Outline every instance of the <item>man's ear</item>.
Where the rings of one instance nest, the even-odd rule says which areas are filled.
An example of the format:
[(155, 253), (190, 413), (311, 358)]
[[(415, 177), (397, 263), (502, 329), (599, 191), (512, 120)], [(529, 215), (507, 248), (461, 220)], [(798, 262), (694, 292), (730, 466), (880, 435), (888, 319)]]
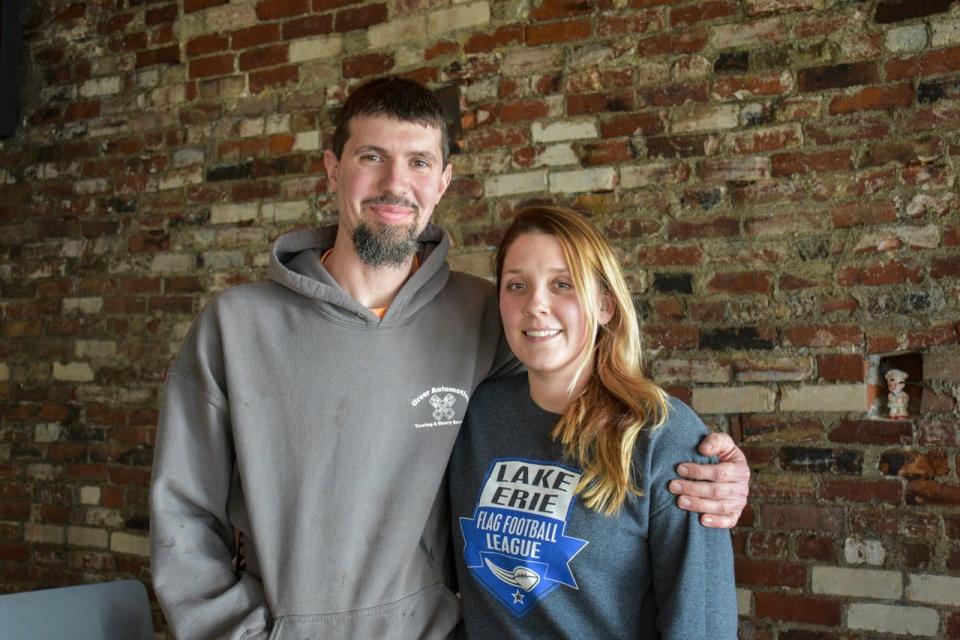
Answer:
[(438, 197), (438, 202), (443, 195), (447, 189), (452, 179), (452, 163), (448, 162), (446, 166), (444, 167), (441, 178), (441, 188)]
[(339, 163), (339, 161), (331, 149), (324, 150), (323, 158), (325, 170), (327, 174), (328, 184), (328, 192), (332, 193), (337, 191), (337, 170)]
[(598, 316), (598, 322), (601, 326), (607, 324), (612, 318), (614, 314), (615, 306), (613, 298), (609, 292), (605, 291), (601, 297), (601, 304)]

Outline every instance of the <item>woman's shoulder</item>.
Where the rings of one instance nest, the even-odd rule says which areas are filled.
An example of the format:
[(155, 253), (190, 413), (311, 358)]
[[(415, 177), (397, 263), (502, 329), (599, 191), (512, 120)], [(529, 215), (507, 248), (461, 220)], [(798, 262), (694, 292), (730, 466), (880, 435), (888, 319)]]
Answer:
[(699, 454), (696, 449), (700, 442), (710, 431), (700, 418), (687, 404), (671, 396), (668, 401), (666, 418), (659, 427), (646, 430), (647, 443), (653, 463), (658, 466), (662, 463), (668, 464), (672, 461), (684, 461), (700, 463), (710, 462), (709, 458)]

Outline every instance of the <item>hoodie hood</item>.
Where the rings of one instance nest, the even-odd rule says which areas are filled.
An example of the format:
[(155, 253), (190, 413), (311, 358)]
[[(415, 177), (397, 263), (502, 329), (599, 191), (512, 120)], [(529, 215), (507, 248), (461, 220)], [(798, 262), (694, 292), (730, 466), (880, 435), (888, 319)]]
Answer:
[(267, 274), (269, 279), (286, 288), (312, 300), (319, 311), (332, 319), (342, 323), (370, 326), (390, 326), (404, 323), (430, 302), (445, 285), (449, 276), (449, 268), (446, 258), (450, 245), (449, 236), (439, 227), (429, 223), (418, 239), (420, 267), (403, 285), (391, 304), (382, 320), (343, 290), (320, 262), (321, 255), (334, 245), (337, 229), (336, 225), (313, 229), (297, 230), (281, 235), (273, 245)]

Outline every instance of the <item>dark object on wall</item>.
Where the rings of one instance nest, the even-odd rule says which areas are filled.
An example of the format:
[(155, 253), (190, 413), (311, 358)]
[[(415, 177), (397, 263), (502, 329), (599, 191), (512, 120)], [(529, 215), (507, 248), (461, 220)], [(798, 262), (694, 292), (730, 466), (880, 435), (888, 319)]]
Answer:
[(0, 0), (0, 137), (12, 137), (19, 119), (19, 76), (21, 41), (20, 8), (21, 0)]

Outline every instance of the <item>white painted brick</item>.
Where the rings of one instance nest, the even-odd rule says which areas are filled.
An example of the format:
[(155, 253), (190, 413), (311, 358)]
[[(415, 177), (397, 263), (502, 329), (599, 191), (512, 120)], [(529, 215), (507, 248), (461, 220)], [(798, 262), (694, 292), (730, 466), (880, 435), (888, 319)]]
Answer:
[(749, 616), (751, 611), (751, 600), (752, 592), (746, 589), (737, 588), (736, 591), (738, 615), (743, 616)]
[(551, 193), (580, 193), (596, 191), (612, 190), (616, 184), (616, 171), (611, 167), (597, 167), (599, 168), (584, 169), (573, 171), (560, 172), (551, 174), (549, 180)]
[(620, 170), (620, 186), (626, 189), (632, 189), (641, 187), (670, 185), (685, 181), (689, 176), (689, 167), (682, 163), (649, 163), (651, 164), (622, 166)]
[(121, 88), (121, 79), (117, 76), (105, 78), (97, 78), (85, 81), (80, 87), (80, 93), (82, 96), (89, 97), (109, 95), (119, 93)]
[(675, 133), (684, 133), (736, 128), (739, 122), (739, 105), (725, 104), (723, 105), (698, 105), (677, 116), (672, 123), (671, 130)]
[(435, 36), (455, 30), (487, 24), (490, 20), (490, 8), (488, 2), (482, 1), (435, 11), (427, 15), (427, 31), (430, 36)]
[(537, 122), (532, 125), (532, 137), (534, 142), (546, 143), (580, 139), (597, 138), (599, 134), (594, 121), (588, 121), (572, 122), (564, 121), (543, 125)]
[(160, 177), (158, 185), (158, 190), (177, 189), (192, 184), (198, 184), (204, 181), (203, 166), (195, 166), (166, 173)]
[(865, 384), (839, 384), (837, 385), (806, 385), (799, 387), (783, 388), (780, 406), (781, 411), (812, 412), (818, 411), (841, 412), (866, 411), (866, 395)]
[(50, 480), (55, 479), (62, 469), (53, 465), (46, 463), (38, 463), (27, 465), (27, 476), (36, 480)]
[(53, 376), (55, 380), (75, 382), (88, 382), (94, 380), (94, 372), (87, 363), (79, 362), (72, 362), (65, 364), (58, 362), (53, 362)]
[(125, 524), (124, 519), (118, 510), (99, 507), (87, 509), (85, 520), (86, 524), (96, 526), (114, 527), (119, 528)]
[(197, 148), (185, 148), (177, 149), (173, 154), (172, 159), (174, 167), (180, 168), (192, 165), (203, 164), (205, 157), (204, 150)]
[(423, 39), (426, 34), (426, 23), (423, 16), (414, 16), (403, 18), (396, 18), (386, 23), (371, 26), (367, 29), (368, 49), (373, 50), (378, 50), (388, 47), (413, 41)]
[(693, 382), (704, 383), (726, 383), (730, 381), (730, 366), (713, 360), (691, 360), (679, 358), (654, 361), (652, 369), (654, 379), (659, 383)]
[(74, 349), (76, 357), (81, 358), (108, 358), (116, 355), (116, 344), (114, 341), (102, 340), (77, 340)]
[(499, 84), (498, 78), (492, 78), (475, 82), (466, 87), (464, 91), (466, 98), (469, 103), (474, 103), (490, 99), (497, 97)]
[(293, 202), (271, 203), (262, 204), (261, 212), (262, 218), (266, 221), (286, 221), (297, 220), (309, 214), (309, 203), (305, 201), (295, 201)]
[[(255, 9), (255, 3), (231, 3), (231, 4), (209, 8), (200, 14), (203, 20), (204, 33), (214, 33), (224, 31), (231, 31), (256, 25), (259, 21)], [(191, 13), (180, 17), (181, 22)]]
[(45, 443), (54, 442), (58, 440), (62, 432), (62, 426), (56, 423), (43, 423), (35, 425), (35, 430), (34, 441), (40, 443)]
[(866, 564), (876, 566), (882, 566), (885, 559), (886, 553), (880, 541), (871, 539), (862, 540), (854, 538), (846, 538), (844, 548), (844, 554), (846, 562), (850, 564)]
[(886, 251), (901, 245), (907, 245), (914, 248), (935, 248), (940, 245), (941, 235), (939, 225), (928, 225), (923, 227), (905, 226), (891, 227), (864, 234), (853, 249), (856, 252), (867, 250)]
[(211, 209), (211, 213), (210, 224), (221, 224), (234, 223), (244, 221), (248, 221), (256, 219), (259, 211), (259, 203), (255, 202), (250, 203), (236, 204), (230, 203), (213, 205)]
[(747, 23), (741, 21), (712, 27), (708, 47), (720, 49), (736, 48), (740, 46), (761, 44), (774, 40), (778, 40), (782, 38), (785, 31), (783, 20), (779, 17), (757, 20)]
[(216, 251), (203, 253), (203, 260), (206, 267), (214, 271), (236, 270), (245, 266), (245, 254), (241, 251)]
[(570, 144), (554, 144), (546, 147), (539, 155), (536, 160), (537, 166), (560, 166), (580, 163), (579, 159)]
[(494, 257), (492, 253), (488, 251), (473, 251), (471, 252), (452, 255), (448, 257), (448, 261), (452, 270), (467, 273), (491, 280), (494, 278), (494, 266), (493, 268)]
[(10, 370), (8, 364), (4, 362), (0, 362), (0, 381), (6, 381), (10, 379)]
[[(932, 47), (940, 47), (953, 44), (960, 42), (960, 20), (948, 20), (936, 19), (931, 21), (931, 43)], [(917, 25), (922, 27), (924, 25)]]
[(98, 528), (71, 526), (67, 528), (67, 541), (69, 545), (84, 547), (91, 547), (106, 548), (108, 545), (108, 534), (106, 530)]
[(34, 542), (56, 544), (61, 544), (64, 539), (64, 528), (61, 526), (32, 523), (26, 523), (24, 526), (24, 539), (29, 542)]
[(99, 178), (94, 179), (81, 180), (74, 183), (74, 193), (81, 195), (88, 195), (102, 193), (110, 190), (112, 185), (105, 179)]
[(819, 566), (813, 566), (811, 577), (811, 593), (822, 594), (893, 600), (899, 600), (903, 593), (903, 581), (902, 574), (897, 571), (887, 571), (868, 569), (853, 569), (837, 567)]
[(960, 577), (928, 574), (910, 574), (906, 592), (908, 600), (945, 605), (953, 607), (960, 607)]
[(525, 193), (538, 192), (546, 190), (547, 184), (547, 174), (545, 169), (517, 174), (512, 174), (490, 177), (485, 180), (485, 193), (487, 197), (497, 197)]
[(97, 486), (84, 486), (80, 488), (80, 503), (84, 505), (98, 505), (101, 497), (101, 488)]
[(150, 270), (153, 272), (188, 272), (193, 271), (195, 262), (194, 256), (186, 254), (165, 254), (157, 254), (152, 258)]
[(310, 60), (323, 59), (328, 59), (338, 56), (341, 52), (343, 47), (342, 36), (338, 35), (327, 36), (295, 40), (290, 44), (289, 53), (289, 58), (291, 63), (302, 62)]
[(111, 535), (110, 549), (115, 552), (132, 554), (147, 557), (150, 555), (150, 542), (148, 536), (139, 535), (135, 535), (123, 532), (116, 532)]
[(918, 24), (889, 29), (885, 36), (885, 45), (888, 50), (894, 52), (900, 52), (917, 51), (921, 49), (926, 45), (927, 37), (926, 24)]
[(551, 48), (547, 49), (526, 49), (509, 53), (505, 56), (501, 66), (501, 74), (509, 76), (521, 76), (558, 67), (563, 61), (563, 50), (558, 48)]
[(293, 150), (298, 151), (310, 151), (319, 150), (321, 147), (321, 137), (319, 131), (312, 131), (298, 132), (295, 136)]
[(848, 606), (847, 617), (847, 626), (852, 629), (860, 629), (895, 634), (926, 636), (936, 636), (939, 626), (939, 615), (935, 609), (923, 607), (910, 607), (870, 603), (853, 603)]
[(739, 360), (734, 363), (735, 378), (737, 382), (766, 382), (808, 380), (814, 376), (814, 362), (812, 357), (760, 357), (753, 359)]
[(775, 392), (765, 387), (757, 385), (755, 386), (721, 387), (702, 387), (694, 388), (692, 392), (692, 403), (694, 410), (700, 413), (717, 414), (740, 413), (766, 413), (774, 411), (775, 397)]
[(264, 118), (253, 118), (251, 119), (246, 119), (240, 122), (238, 130), (238, 135), (241, 137), (250, 137), (263, 135), (265, 128), (265, 122)]
[(288, 113), (276, 113), (267, 116), (265, 126), (265, 132), (268, 134), (276, 134), (289, 132), (291, 124), (291, 115)]

